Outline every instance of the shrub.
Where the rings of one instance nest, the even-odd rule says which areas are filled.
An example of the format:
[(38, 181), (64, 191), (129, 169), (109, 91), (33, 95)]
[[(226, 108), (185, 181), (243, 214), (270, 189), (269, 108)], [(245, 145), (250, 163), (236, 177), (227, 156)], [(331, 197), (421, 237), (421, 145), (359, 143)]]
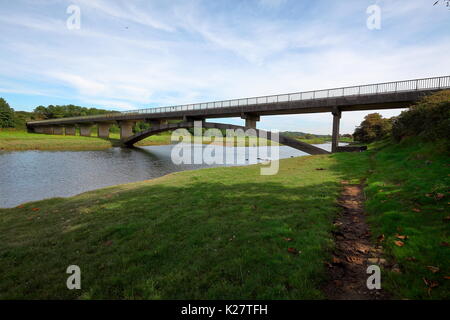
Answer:
[(0, 98), (0, 128), (7, 128), (14, 127), (14, 111), (9, 105), (3, 98)]
[(384, 118), (378, 113), (367, 114), (360, 126), (355, 129), (353, 136), (354, 140), (359, 142), (368, 143), (383, 139), (385, 137), (390, 134), (392, 126), (391, 120)]
[(422, 137), (426, 139), (434, 141), (439, 140), (450, 142), (450, 90), (444, 90), (425, 97), (420, 101), (414, 105), (408, 110), (401, 113), (393, 122), (392, 135), (395, 140), (399, 141), (407, 137)]

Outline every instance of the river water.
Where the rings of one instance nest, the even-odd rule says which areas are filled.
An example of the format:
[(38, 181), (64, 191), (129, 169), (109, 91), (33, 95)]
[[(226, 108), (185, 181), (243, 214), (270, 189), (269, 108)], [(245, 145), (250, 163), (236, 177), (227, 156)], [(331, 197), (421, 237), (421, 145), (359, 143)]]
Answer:
[[(211, 167), (224, 166), (224, 164), (185, 164), (175, 165), (171, 159), (173, 145), (164, 145), (133, 148), (114, 148), (97, 151), (32, 151), (0, 152), (0, 208), (14, 207), (21, 203), (55, 197), (66, 197), (75, 195), (83, 192), (108, 186), (151, 179), (162, 176), (172, 172)], [(248, 156), (255, 149), (240, 147), (227, 147), (228, 152), (234, 153), (236, 158), (244, 153), (244, 164), (251, 164), (253, 158)], [(286, 146), (280, 146), (279, 151), (279, 159), (307, 155), (303, 152)], [(318, 144), (317, 146), (329, 151), (332, 144)], [(194, 145), (196, 149), (205, 149), (206, 145)], [(266, 158), (277, 159), (276, 154), (270, 155)]]

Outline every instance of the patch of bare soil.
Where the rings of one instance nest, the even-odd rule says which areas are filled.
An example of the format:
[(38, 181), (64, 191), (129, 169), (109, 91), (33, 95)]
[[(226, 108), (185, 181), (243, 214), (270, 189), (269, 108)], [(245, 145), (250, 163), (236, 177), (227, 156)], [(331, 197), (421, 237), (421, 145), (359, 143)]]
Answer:
[(343, 210), (335, 220), (336, 231), (334, 231), (335, 247), (332, 260), (328, 265), (329, 277), (329, 281), (324, 288), (324, 292), (328, 299), (337, 300), (363, 300), (386, 299), (386, 294), (381, 290), (369, 290), (366, 285), (367, 279), (370, 275), (366, 273), (367, 267), (374, 264), (380, 266), (386, 262), (381, 257), (382, 251), (382, 247), (378, 245), (374, 246), (370, 240), (370, 233), (369, 228), (365, 220), (365, 216), (363, 206), (364, 199), (362, 185), (350, 184), (346, 181), (342, 181), (343, 186), (343, 190), (338, 200), (338, 204)]

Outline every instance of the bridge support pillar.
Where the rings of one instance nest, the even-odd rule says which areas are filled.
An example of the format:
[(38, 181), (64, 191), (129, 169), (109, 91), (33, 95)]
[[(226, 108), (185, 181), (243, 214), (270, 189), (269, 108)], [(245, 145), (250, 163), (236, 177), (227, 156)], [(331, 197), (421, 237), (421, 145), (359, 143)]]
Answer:
[(74, 126), (65, 126), (65, 135), (76, 135), (76, 127)]
[(332, 111), (333, 117), (333, 122), (332, 141), (332, 150), (331, 148), (332, 153), (333, 153), (337, 152), (338, 148), (339, 138), (339, 128), (340, 124), (341, 112), (338, 108), (336, 108)]
[(62, 129), (65, 129), (61, 126), (53, 126), (53, 134), (58, 135), (62, 135), (64, 134), (64, 130)]
[(89, 137), (91, 136), (92, 126), (91, 124), (84, 124), (80, 125), (80, 136), (84, 136)]
[(97, 125), (97, 129), (98, 137), (101, 138), (109, 138), (109, 132), (111, 125), (110, 123), (106, 123), (102, 122), (104, 123), (98, 123)]
[(36, 133), (44, 133), (44, 128), (41, 126), (35, 126), (37, 127), (33, 127), (33, 131)]
[(43, 129), (43, 132), (46, 134), (53, 134), (53, 127), (49, 126), (45, 126)]
[(245, 128), (249, 128), (256, 129), (256, 123), (261, 120), (259, 115), (249, 114), (244, 114), (240, 116), (242, 117), (240, 118), (245, 119)]
[(135, 123), (134, 121), (119, 121), (120, 131), (120, 139), (123, 140), (133, 135), (133, 130), (132, 130)]

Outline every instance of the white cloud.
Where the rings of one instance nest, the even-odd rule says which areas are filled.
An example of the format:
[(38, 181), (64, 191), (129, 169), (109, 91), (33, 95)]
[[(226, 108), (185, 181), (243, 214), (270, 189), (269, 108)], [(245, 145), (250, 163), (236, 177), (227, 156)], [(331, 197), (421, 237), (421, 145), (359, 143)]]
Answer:
[[(295, 12), (296, 1), (284, 6), (284, 1), (259, 1), (260, 6), (274, 6), (283, 14), (276, 18), (265, 16), (274, 11), (254, 7), (255, 15), (245, 9), (245, 3), (230, 6), (227, 10), (213, 10), (210, 2), (194, 1), (190, 2), (102, 1), (74, 0), (81, 7), (82, 29), (73, 32), (65, 29), (65, 2), (55, 0), (42, 9), (29, 2), (30, 10), (6, 9), (0, 20), (4, 32), (0, 33), (0, 81), (0, 86), (9, 92), (47, 92), (55, 97), (76, 98), (89, 104), (120, 109), (140, 108), (152, 105), (168, 105), (273, 94), (439, 75), (450, 68), (450, 60), (442, 58), (444, 52), (450, 52), (450, 38), (445, 33), (427, 34), (428, 25), (414, 25), (414, 19), (424, 19), (434, 12), (418, 5), (396, 1), (380, 2), (384, 16), (391, 23), (385, 24), (380, 32), (369, 32), (365, 27), (365, 11), (342, 2), (315, 8), (311, 17), (302, 11), (302, 20), (286, 15)], [(325, 114), (266, 117), (261, 121), (261, 127), (324, 133), (329, 133), (331, 129), (330, 115)], [(345, 113), (342, 120), (342, 131), (351, 132), (366, 113)], [(46, 10), (55, 3), (61, 4), (57, 11)], [(25, 84), (17, 89), (17, 82), (21, 78)], [(442, 12), (435, 20), (442, 24)], [(404, 31), (402, 25), (416, 26)], [(335, 12), (345, 13), (345, 21)]]

